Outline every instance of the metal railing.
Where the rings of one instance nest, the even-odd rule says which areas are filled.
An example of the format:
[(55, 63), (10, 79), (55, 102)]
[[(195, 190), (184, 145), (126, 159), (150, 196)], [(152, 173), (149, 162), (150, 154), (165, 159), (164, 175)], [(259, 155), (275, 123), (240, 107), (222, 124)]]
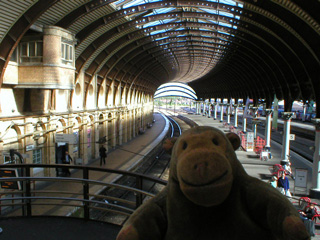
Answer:
[[(5, 207), (12, 208), (4, 214), (0, 212), (1, 216), (35, 216), (60, 215), (65, 216), (76, 209), (82, 209), (83, 213), (83, 218), (87, 220), (91, 219), (90, 214), (90, 210), (95, 209), (101, 211), (110, 211), (118, 214), (129, 215), (138, 207), (143, 203), (143, 199), (147, 196), (151, 197), (155, 194), (143, 189), (143, 182), (148, 181), (162, 185), (166, 185), (167, 181), (145, 175), (126, 171), (95, 167), (59, 164), (7, 164), (5, 165), (0, 165), (0, 170), (1, 174), (0, 181), (2, 188), (0, 195), (0, 210)], [(75, 169), (72, 177), (34, 177), (30, 174), (32, 168), (44, 168), (52, 171), (52, 169), (61, 169), (66, 168)], [(126, 191), (133, 192), (135, 197), (135, 201), (98, 194), (103, 190), (101, 189), (120, 189)], [(135, 178), (136, 187), (132, 187), (118, 184), (114, 181), (124, 176)], [(17, 177), (4, 176), (3, 173), (11, 169), (19, 173)], [(111, 199), (115, 203), (110, 203), (107, 201), (101, 201), (98, 199)], [(63, 208), (68, 208), (63, 211), (58, 212)], [(106, 178), (111, 179), (113, 180), (106, 180)], [(4, 190), (3, 187), (9, 188)], [(97, 177), (98, 172), (100, 176)], [(16, 187), (20, 185), (20, 188)]]

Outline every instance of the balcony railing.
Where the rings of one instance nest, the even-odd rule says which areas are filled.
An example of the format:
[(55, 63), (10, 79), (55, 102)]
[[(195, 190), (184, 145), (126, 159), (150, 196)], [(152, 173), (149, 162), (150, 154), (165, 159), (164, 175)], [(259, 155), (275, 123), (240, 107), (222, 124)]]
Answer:
[[(138, 207), (141, 205), (146, 196), (152, 197), (156, 193), (151, 193), (143, 188), (147, 181), (148, 185), (160, 184), (160, 188), (166, 184), (166, 181), (156, 178), (136, 173), (118, 170), (103, 168), (72, 165), (58, 164), (53, 165), (49, 164), (7, 164), (5, 165), (0, 165), (0, 171), (2, 174), (0, 181), (2, 188), (0, 195), (0, 204), (1, 216), (47, 216), (51, 215), (58, 216), (66, 216), (75, 211), (81, 209), (82, 214), (78, 216), (87, 220), (92, 219), (90, 215), (90, 210), (107, 211), (128, 216)], [(66, 168), (73, 169), (72, 177), (39, 177), (31, 176), (31, 169), (36, 168), (43, 168), (45, 172), (53, 173), (52, 169), (61, 169)], [(112, 196), (101, 194), (102, 189), (118, 189), (134, 193), (135, 200)], [(124, 176), (135, 179), (135, 187), (125, 186), (114, 182)], [(9, 176), (14, 172), (18, 173), (16, 177)], [(11, 189), (19, 187), (18, 189)]]

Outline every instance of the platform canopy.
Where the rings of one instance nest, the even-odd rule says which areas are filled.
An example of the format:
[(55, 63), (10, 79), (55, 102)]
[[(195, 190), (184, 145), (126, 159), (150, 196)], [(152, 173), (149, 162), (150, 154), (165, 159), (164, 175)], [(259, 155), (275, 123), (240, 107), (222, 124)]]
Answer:
[[(44, 26), (57, 26), (73, 33), (77, 42), (75, 50), (75, 67), (77, 76), (83, 74), (88, 77), (96, 76), (98, 85), (107, 80), (108, 86), (114, 85), (129, 89), (133, 87), (152, 95), (160, 85), (170, 82), (186, 82), (196, 91), (199, 98), (224, 98), (245, 99), (249, 97), (256, 102), (260, 99), (265, 99), (270, 106), (274, 97), (285, 100), (286, 111), (290, 111), (293, 100), (317, 101), (317, 110), (320, 106), (320, 47), (320, 2), (316, 0), (156, 0), (35, 0), (14, 1), (1, 0), (0, 8), (0, 87), (3, 87), (3, 76), (11, 58), (15, 57), (15, 50), (24, 36), (41, 33)], [(320, 117), (319, 110), (316, 117)]]
[(191, 87), (186, 84), (182, 83), (168, 83), (160, 86), (156, 91), (154, 95), (154, 98), (169, 97), (179, 97), (188, 98), (193, 100), (197, 100), (197, 97), (195, 92)]

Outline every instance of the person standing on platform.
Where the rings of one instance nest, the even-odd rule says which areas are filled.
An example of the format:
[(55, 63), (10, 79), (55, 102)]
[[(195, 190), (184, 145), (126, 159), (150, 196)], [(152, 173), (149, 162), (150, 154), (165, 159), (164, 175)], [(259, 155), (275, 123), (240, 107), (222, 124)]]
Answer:
[[(63, 161), (64, 164), (70, 164), (73, 160), (69, 154), (67, 150), (65, 153), (65, 157)], [(65, 169), (66, 171), (66, 175), (69, 176), (71, 175), (69, 168), (66, 167)]]
[(102, 161), (105, 166), (105, 160), (107, 156), (106, 149), (103, 145), (102, 145), (99, 150), (100, 160), (100, 166), (102, 166)]
[(294, 181), (295, 179), (295, 178), (292, 173), (291, 164), (291, 163), (289, 160), (284, 166), (284, 168), (286, 172), (286, 174), (290, 176)]

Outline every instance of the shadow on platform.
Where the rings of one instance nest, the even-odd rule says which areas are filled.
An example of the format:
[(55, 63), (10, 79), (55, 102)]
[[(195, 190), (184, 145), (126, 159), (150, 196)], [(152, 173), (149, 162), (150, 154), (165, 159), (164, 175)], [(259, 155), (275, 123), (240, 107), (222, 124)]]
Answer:
[(116, 225), (103, 222), (93, 221), (86, 221), (82, 219), (67, 217), (40, 217), (32, 217), (2, 218), (0, 221), (0, 226), (2, 229), (2, 233), (0, 233), (0, 239), (3, 240), (21, 239), (28, 240), (55, 240), (59, 239), (78, 240), (82, 239), (91, 240), (114, 240), (121, 228), (121, 226)]

